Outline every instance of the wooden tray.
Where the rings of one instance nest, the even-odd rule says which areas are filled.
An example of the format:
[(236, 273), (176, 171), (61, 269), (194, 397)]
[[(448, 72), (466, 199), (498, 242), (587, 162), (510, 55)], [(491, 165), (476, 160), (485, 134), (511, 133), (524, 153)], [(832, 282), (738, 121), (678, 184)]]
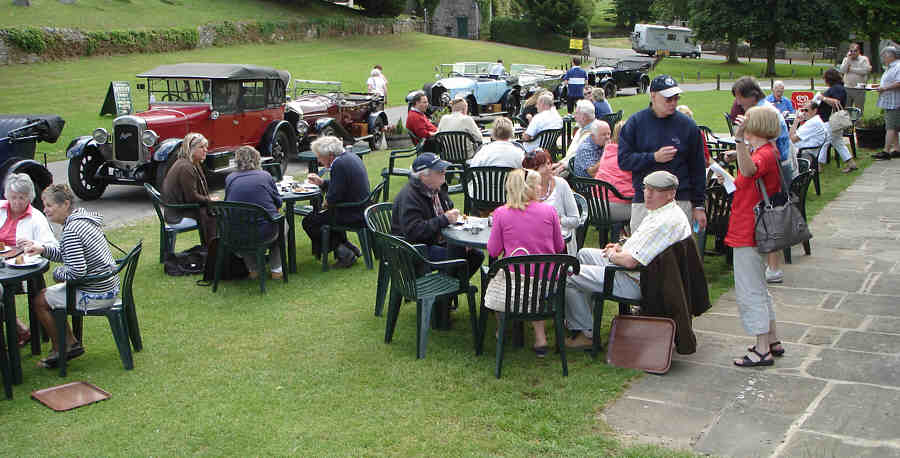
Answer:
[(56, 411), (66, 411), (96, 402), (104, 400), (110, 397), (109, 393), (87, 382), (78, 381), (31, 392), (31, 397), (52, 409)]
[(619, 367), (638, 369), (651, 373), (662, 374), (666, 373), (670, 367), (672, 353), (674, 349), (675, 323), (671, 318), (619, 315), (614, 318), (611, 325), (609, 342), (607, 354), (607, 363)]

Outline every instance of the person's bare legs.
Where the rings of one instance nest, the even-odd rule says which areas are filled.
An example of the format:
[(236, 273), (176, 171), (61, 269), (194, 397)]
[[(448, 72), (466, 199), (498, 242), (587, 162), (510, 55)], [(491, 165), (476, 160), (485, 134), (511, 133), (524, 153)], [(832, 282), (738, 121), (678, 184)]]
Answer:
[[(763, 348), (767, 348), (771, 351), (783, 351), (783, 347), (780, 342), (777, 336), (776, 329), (776, 323), (774, 320), (770, 320), (770, 325), (769, 323), (770, 330), (767, 336), (767, 346)], [(772, 343), (777, 342), (779, 343), (774, 347), (776, 348), (772, 348)], [(758, 339), (757, 345), (759, 345), (759, 341)], [(757, 347), (758, 349), (761, 347)]]
[(531, 323), (534, 330), (535, 335), (535, 339), (534, 348), (545, 347), (547, 346), (547, 341), (545, 329), (545, 321), (533, 321)]
[(896, 152), (900, 151), (900, 146), (898, 146), (898, 131), (894, 129), (887, 129), (885, 136), (885, 146), (884, 151), (889, 152)]
[(778, 270), (780, 263), (780, 259), (777, 251), (775, 252), (771, 252), (767, 254), (767, 264), (770, 270), (774, 271)]
[[(34, 300), (34, 311), (36, 316), (42, 325), (47, 334), (50, 338), (53, 352), (58, 352), (57, 332), (55, 322), (50, 305), (45, 298), (45, 289), (37, 295)], [(76, 341), (67, 320), (66, 325), (67, 336), (66, 334), (67, 348), (73, 347)]]

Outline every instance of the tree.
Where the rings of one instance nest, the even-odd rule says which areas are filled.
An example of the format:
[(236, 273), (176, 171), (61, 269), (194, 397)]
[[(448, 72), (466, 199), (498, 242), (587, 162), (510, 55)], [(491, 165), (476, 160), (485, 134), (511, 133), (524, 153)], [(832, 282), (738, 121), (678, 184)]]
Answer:
[(632, 29), (634, 24), (645, 22), (650, 22), (655, 18), (651, 9), (654, 0), (612, 0), (613, 8), (609, 11), (615, 14), (617, 27), (622, 28)]
[(533, 21), (540, 30), (568, 34), (574, 33), (578, 35), (586, 34), (587, 28), (594, 10), (592, 0), (518, 0), (519, 5), (525, 12), (526, 17)]
[(357, 0), (356, 3), (364, 9), (367, 15), (374, 16), (395, 16), (401, 13), (405, 7), (405, 0)]
[(727, 63), (738, 63), (737, 50), (738, 41), (746, 36), (745, 28), (747, 23), (734, 11), (739, 11), (746, 3), (742, 1), (732, 0), (689, 0), (690, 22), (695, 38), (702, 41), (718, 41), (726, 38), (729, 44)]
[(880, 42), (883, 36), (891, 33), (896, 34), (900, 24), (900, 3), (895, 0), (849, 0), (849, 9), (855, 12), (847, 17), (852, 23), (852, 30), (861, 36), (868, 38), (871, 51), (869, 58), (875, 72), (880, 71), (881, 67), (879, 51)]

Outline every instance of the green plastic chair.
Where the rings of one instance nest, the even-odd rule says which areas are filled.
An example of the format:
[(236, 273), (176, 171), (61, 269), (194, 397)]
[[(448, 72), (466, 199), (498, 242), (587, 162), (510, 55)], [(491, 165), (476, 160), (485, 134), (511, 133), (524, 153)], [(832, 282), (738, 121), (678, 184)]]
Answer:
[[(2, 376), (5, 397), (11, 400), (13, 396), (12, 385), (12, 371), (6, 347), (6, 339), (4, 335), (5, 323), (0, 323), (0, 376)], [(0, 299), (3, 295), (3, 286), (0, 284)], [(4, 311), (5, 304), (0, 303), (0, 311)]]
[(381, 194), (390, 178), (386, 178), (373, 189), (365, 199), (357, 202), (347, 202), (336, 204), (328, 209), (329, 219), (329, 223), (321, 226), (322, 242), (321, 246), (323, 251), (321, 255), (322, 263), (322, 271), (326, 273), (329, 269), (328, 262), (329, 252), (325, 251), (330, 245), (330, 233), (332, 230), (341, 231), (352, 231), (357, 234), (366, 266), (369, 270), (373, 269), (373, 262), (372, 257), (369, 231), (365, 222), (357, 225), (342, 225), (337, 223), (335, 210), (343, 208), (350, 208), (367, 207), (373, 205), (379, 202)]
[[(134, 301), (132, 285), (142, 248), (142, 240), (137, 245), (122, 259), (116, 262), (116, 267), (105, 274), (85, 277), (66, 281), (66, 308), (52, 310), (57, 331), (59, 376), (65, 377), (67, 372), (67, 358), (66, 331), (67, 315), (73, 315), (73, 328), (78, 330), (74, 336), (81, 342), (81, 319), (86, 316), (105, 316), (108, 321), (125, 370), (133, 370), (132, 344), (135, 352), (142, 350), (142, 344)], [(125, 275), (121, 283), (121, 298), (110, 307), (84, 311), (76, 309), (76, 287), (86, 283), (91, 283), (103, 280), (119, 274), (124, 269)]]
[(389, 155), (388, 167), (381, 170), (381, 175), (385, 183), (383, 198), (387, 202), (390, 198), (390, 178), (394, 176), (403, 177), (409, 177), (411, 170), (410, 168), (402, 168), (397, 166), (397, 161), (401, 159), (411, 158), (420, 154), (421, 149), (424, 145), (424, 141), (420, 141), (411, 148), (396, 150), (391, 151)]
[(557, 145), (557, 141), (563, 132), (563, 128), (557, 129), (549, 129), (541, 131), (535, 136), (534, 140), (537, 144), (536, 148), (541, 148), (545, 150), (550, 154), (552, 162), (556, 162), (560, 160), (562, 152)]
[[(372, 250), (375, 258), (379, 261), (375, 308), (375, 316), (382, 316), (384, 302), (390, 282), (390, 266), (383, 252), (386, 248), (383, 243), (373, 238)], [(378, 203), (367, 208), (364, 214), (367, 227), (372, 234), (377, 233), (381, 233), (387, 235), (391, 234), (392, 203)]]
[[(501, 374), (504, 350), (505, 328), (507, 322), (554, 320), (556, 347), (561, 357), (563, 376), (568, 376), (568, 370), (564, 343), (565, 331), (563, 327), (565, 316), (565, 292), (568, 273), (578, 274), (580, 270), (580, 262), (574, 256), (550, 254), (552, 255), (528, 255), (507, 257), (492, 263), (487, 275), (489, 279), (502, 272), (505, 278), (506, 286), (505, 311), (498, 313), (498, 336), (495, 375), (499, 380)], [(483, 354), (483, 342), (486, 331), (487, 318), (493, 310), (486, 308), (482, 299), (478, 332), (479, 338), (476, 347), (476, 355)]]
[(797, 154), (798, 159), (806, 159), (809, 163), (808, 169), (811, 173), (816, 195), (821, 195), (821, 189), (820, 176), (818, 172), (818, 156), (821, 149), (825, 144), (817, 146), (800, 148)]
[[(403, 297), (415, 301), (417, 308), (417, 320), (416, 324), (417, 334), (417, 358), (424, 358), (426, 354), (427, 340), (435, 300), (440, 297), (455, 297), (460, 294), (467, 294), (471, 324), (476, 350), (478, 343), (478, 331), (475, 296), (477, 288), (468, 284), (468, 267), (465, 259), (458, 259), (436, 262), (428, 261), (416, 248), (399, 238), (379, 232), (373, 232), (373, 236), (377, 244), (383, 247), (383, 253), (390, 268), (390, 298), (385, 335), (385, 343), (391, 343)], [(462, 269), (460, 279), (445, 272), (451, 268)]]
[[(284, 232), (285, 216), (281, 215), (274, 217), (264, 208), (259, 205), (250, 203), (223, 201), (225, 202), (210, 202), (209, 207), (210, 214), (216, 217), (217, 233), (219, 244), (216, 255), (216, 263), (212, 291), (216, 292), (226, 254), (230, 252), (254, 252), (256, 257), (256, 264), (260, 271), (258, 275), (261, 293), (265, 293), (265, 280), (267, 276), (263, 271), (265, 264), (265, 254), (267, 249), (277, 247), (280, 251), (282, 261), (285, 266), (287, 261)], [(261, 233), (261, 227), (275, 224), (275, 232), (267, 236)], [(288, 283), (287, 270), (286, 266), (283, 270), (283, 282)]]
[(599, 246), (604, 246), (615, 237), (610, 234), (617, 223), (613, 222), (610, 215), (609, 196), (613, 195), (621, 199), (628, 200), (612, 185), (601, 180), (590, 178), (570, 176), (570, 182), (574, 192), (582, 195), (588, 203), (588, 213), (587, 224), (581, 227), (581, 241), (585, 237), (588, 226), (593, 226), (599, 231)]
[(577, 248), (580, 249), (584, 246), (585, 231), (582, 229), (587, 222), (588, 214), (588, 203), (584, 196), (578, 193), (573, 193), (573, 194), (579, 214), (579, 224), (573, 235), (576, 237)]
[(490, 212), (506, 203), (506, 190), (505, 185), (508, 174), (514, 169), (506, 167), (486, 166), (482, 167), (468, 167), (463, 174), (462, 185), (464, 193), (464, 214), (478, 214), (478, 212)]
[(193, 209), (202, 207), (199, 203), (181, 204), (168, 204), (163, 201), (159, 192), (151, 183), (145, 183), (144, 187), (152, 202), (160, 223), (160, 249), (159, 262), (163, 264), (166, 254), (174, 251), (177, 233), (198, 230), (201, 245), (205, 240), (202, 228), (199, 224), (186, 225), (180, 224), (176, 226), (171, 226), (166, 223), (163, 212), (164, 208), (183, 209)]

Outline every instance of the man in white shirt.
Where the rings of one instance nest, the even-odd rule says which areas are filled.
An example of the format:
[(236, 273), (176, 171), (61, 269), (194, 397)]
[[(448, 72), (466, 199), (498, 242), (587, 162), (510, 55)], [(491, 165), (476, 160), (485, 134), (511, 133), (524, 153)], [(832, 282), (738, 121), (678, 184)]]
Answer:
[[(818, 110), (820, 102), (814, 98), (800, 109), (796, 119), (792, 125), (789, 132), (789, 136), (794, 145), (798, 149), (812, 147), (821, 146), (818, 152), (814, 155), (819, 157), (819, 163), (825, 162), (822, 152), (827, 151), (827, 147), (826, 143), (828, 138), (827, 127), (818, 114)], [(810, 166), (816, 166), (814, 163)]]
[(491, 166), (517, 168), (522, 168), (522, 163), (524, 156), (524, 150), (520, 147), (510, 141), (513, 134), (513, 125), (511, 120), (505, 117), (500, 117), (494, 121), (492, 129), (492, 137), (493, 141), (482, 147), (469, 162), (469, 165), (473, 167), (484, 166)]
[(506, 71), (502, 59), (498, 59), (496, 63), (490, 68), (489, 77), (496, 79), (502, 78), (505, 74), (506, 76)]
[(552, 165), (553, 172), (557, 175), (565, 177), (569, 174), (566, 170), (569, 160), (576, 155), (579, 147), (591, 134), (590, 130), (586, 128), (596, 119), (595, 114), (595, 108), (591, 102), (587, 100), (578, 100), (576, 104), (573, 116), (578, 129), (572, 139), (564, 158)]
[(451, 103), (451, 113), (443, 116), (439, 123), (438, 132), (465, 132), (471, 135), (474, 145), (467, 143), (467, 155), (470, 159), (482, 145), (482, 133), (474, 121), (472, 117), (468, 115), (468, 108), (466, 100), (462, 98), (456, 98)]
[(540, 145), (534, 140), (537, 135), (546, 130), (559, 129), (563, 128), (563, 121), (559, 114), (554, 107), (553, 97), (550, 93), (540, 95), (536, 105), (539, 112), (532, 119), (522, 137), (522, 141), (528, 142), (524, 144), (526, 151), (530, 152)]
[(859, 43), (851, 43), (846, 56), (843, 60), (840, 66), (840, 71), (843, 76), (844, 84), (847, 95), (847, 105), (864, 109), (865, 102), (866, 90), (857, 86), (860, 84), (865, 85), (872, 68), (871, 64), (867, 57), (863, 55)]
[[(611, 265), (623, 266), (630, 269), (649, 265), (652, 260), (670, 246), (692, 236), (691, 226), (686, 215), (674, 201), (679, 181), (676, 176), (666, 171), (655, 171), (645, 176), (643, 181), (647, 213), (638, 227), (624, 244), (608, 244), (604, 249), (584, 248), (579, 251), (577, 257), (580, 263), (580, 274), (569, 277), (566, 287), (566, 322), (571, 331), (581, 331), (575, 338), (566, 338), (566, 347), (583, 349), (592, 348), (593, 322), (590, 294), (603, 291), (606, 266)], [(619, 296), (634, 299), (641, 299), (640, 277), (638, 272), (617, 272), (614, 278), (613, 293)]]

